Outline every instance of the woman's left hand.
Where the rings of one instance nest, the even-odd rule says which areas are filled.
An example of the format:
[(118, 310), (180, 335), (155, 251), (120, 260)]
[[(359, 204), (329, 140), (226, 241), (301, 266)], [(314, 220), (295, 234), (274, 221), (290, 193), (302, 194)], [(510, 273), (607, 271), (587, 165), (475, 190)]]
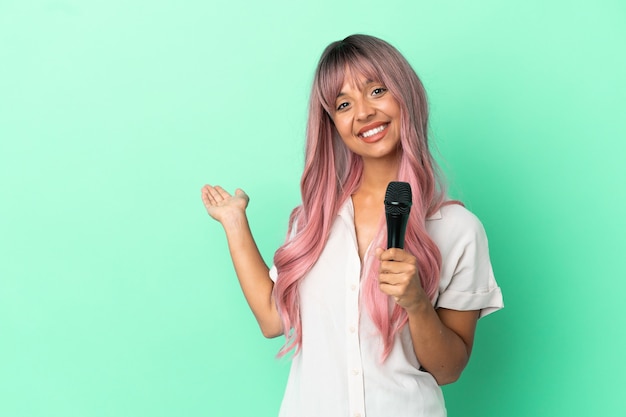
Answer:
[(382, 292), (394, 298), (397, 304), (404, 308), (408, 315), (408, 324), (416, 357), (424, 369), (431, 373), (440, 385), (446, 384), (456, 381), (466, 365), (470, 355), (479, 311), (456, 311), (443, 308), (435, 309), (421, 285), (417, 265), (417, 259), (402, 249), (394, 248), (388, 250), (376, 249), (376, 255), (381, 263), (379, 275), (379, 287)]
[(421, 285), (418, 271), (416, 258), (404, 250), (397, 248), (392, 248), (385, 250), (378, 248), (376, 251), (376, 255), (380, 261), (379, 280), (379, 287), (382, 292), (392, 297), (398, 305), (405, 309), (408, 313), (415, 311), (421, 307), (426, 305), (430, 305), (430, 300)]

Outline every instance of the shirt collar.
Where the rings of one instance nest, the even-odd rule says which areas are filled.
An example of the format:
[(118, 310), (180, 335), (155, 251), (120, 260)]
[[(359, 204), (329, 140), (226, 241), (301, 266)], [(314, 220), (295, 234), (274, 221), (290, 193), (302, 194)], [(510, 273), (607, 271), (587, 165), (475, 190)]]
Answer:
[(442, 217), (441, 210), (438, 210), (426, 219), (427, 221), (434, 220), (438, 220), (442, 219)]
[(348, 220), (352, 220), (353, 222), (354, 216), (354, 209), (352, 199), (351, 197), (348, 197), (346, 201), (344, 203), (340, 208), (338, 212), (338, 215)]

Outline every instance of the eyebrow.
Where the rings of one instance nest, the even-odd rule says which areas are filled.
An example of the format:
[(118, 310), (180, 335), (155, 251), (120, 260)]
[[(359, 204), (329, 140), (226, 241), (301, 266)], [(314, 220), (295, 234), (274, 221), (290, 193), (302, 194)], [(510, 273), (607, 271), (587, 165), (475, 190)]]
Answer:
[[(377, 81), (371, 79), (367, 79), (365, 82), (360, 85), (357, 85), (358, 88), (362, 88), (371, 84), (377, 83)], [(346, 93), (342, 91), (340, 91), (336, 98), (338, 98), (346, 95)]]

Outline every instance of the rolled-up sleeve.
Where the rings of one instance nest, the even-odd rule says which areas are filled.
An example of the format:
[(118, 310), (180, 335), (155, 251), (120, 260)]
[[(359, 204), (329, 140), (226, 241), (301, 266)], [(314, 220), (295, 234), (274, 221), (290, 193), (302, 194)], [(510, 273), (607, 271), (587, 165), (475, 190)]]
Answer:
[(501, 289), (495, 279), (490, 259), (488, 242), (484, 227), (477, 217), (461, 206), (451, 205), (441, 209), (441, 218), (427, 222), (427, 228), (440, 249), (442, 257), (442, 265), (439, 288), (439, 294), (435, 304), (436, 307), (463, 311), (474, 310), (479, 310), (481, 318), (504, 307)]
[(277, 269), (275, 265), (272, 265), (269, 271), (269, 275), (272, 281), (275, 282), (277, 281), (278, 275)]

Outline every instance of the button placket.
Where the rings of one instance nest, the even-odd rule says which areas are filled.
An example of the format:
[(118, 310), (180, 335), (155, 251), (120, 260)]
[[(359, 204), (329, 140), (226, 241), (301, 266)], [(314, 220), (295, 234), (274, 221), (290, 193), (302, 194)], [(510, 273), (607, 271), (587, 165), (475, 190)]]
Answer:
[(360, 317), (359, 316), (359, 284), (350, 281), (360, 276), (360, 261), (357, 259), (352, 265), (351, 271), (347, 276), (348, 283), (346, 293), (346, 332), (348, 352), (347, 361), (348, 386), (350, 411), (355, 416), (364, 416), (364, 384), (362, 372), (362, 362), (358, 329)]
[(361, 263), (358, 254), (358, 246), (354, 224), (354, 214), (352, 205), (350, 203), (349, 210), (349, 218), (344, 218), (345, 224), (354, 244), (354, 251), (349, 257), (346, 263), (345, 288), (345, 321), (347, 355), (346, 370), (345, 370), (348, 380), (348, 391), (349, 409), (353, 417), (365, 417), (364, 385), (362, 370), (362, 361), (358, 328), (360, 323), (359, 310)]

